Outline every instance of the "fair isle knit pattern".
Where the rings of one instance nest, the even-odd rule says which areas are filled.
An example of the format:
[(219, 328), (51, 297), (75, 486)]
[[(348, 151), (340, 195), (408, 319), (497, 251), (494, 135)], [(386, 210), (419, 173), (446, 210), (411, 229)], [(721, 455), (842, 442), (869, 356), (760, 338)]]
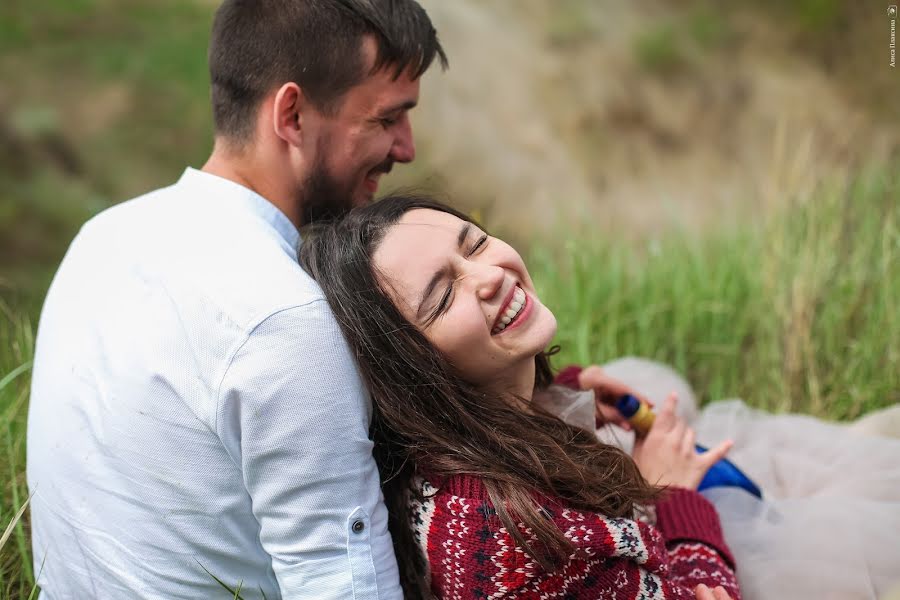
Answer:
[[(432, 590), (436, 597), (451, 600), (514, 598), (550, 600), (606, 599), (625, 600), (683, 599), (694, 600), (693, 589), (700, 583), (723, 586), (735, 600), (741, 599), (730, 554), (722, 538), (714, 508), (696, 492), (677, 489), (658, 504), (659, 528), (632, 519), (606, 518), (595, 513), (569, 508), (550, 498), (543, 503), (543, 508), (576, 549), (566, 562), (554, 572), (547, 572), (521, 549), (501, 523), (479, 479), (468, 476), (456, 476), (445, 480), (435, 479), (435, 485), (420, 477), (414, 481), (425, 497), (424, 502), (410, 500), (410, 517), (415, 539), (427, 561)], [(535, 539), (531, 531), (521, 526), (525, 539)]]

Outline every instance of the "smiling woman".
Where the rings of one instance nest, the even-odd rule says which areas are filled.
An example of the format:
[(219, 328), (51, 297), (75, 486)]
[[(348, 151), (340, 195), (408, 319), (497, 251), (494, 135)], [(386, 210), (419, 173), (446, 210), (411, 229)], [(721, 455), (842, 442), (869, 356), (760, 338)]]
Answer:
[[(739, 598), (730, 551), (723, 540), (715, 509), (685, 480), (659, 481), (672, 487), (665, 495), (643, 478), (665, 460), (702, 472), (725, 451), (718, 448), (703, 455), (678, 453), (686, 429), (674, 413), (674, 400), (659, 413), (665, 427), (655, 428), (638, 460), (596, 439), (594, 432), (568, 425), (544, 409), (547, 401), (570, 393), (553, 384), (546, 349), (556, 330), (556, 318), (540, 301), (522, 257), (508, 244), (485, 233), (466, 215), (426, 198), (397, 196), (354, 210), (346, 219), (306, 232), (300, 262), (318, 281), (348, 341), (373, 400), (372, 430), (392, 535), (406, 597), (449, 597), (463, 587), (475, 597), (506, 596), (537, 598), (553, 592), (573, 598), (631, 598), (654, 591), (657, 598), (695, 598), (694, 588), (702, 584), (726, 586), (733, 598)], [(639, 505), (655, 504), (655, 526), (636, 519)]]
[(557, 329), (554, 315), (538, 300), (532, 280), (519, 253), (503, 241), (489, 236), (474, 225), (450, 213), (426, 209), (415, 209), (407, 212), (385, 236), (372, 257), (372, 264), (394, 303), (408, 321), (417, 325), (430, 343), (441, 350), (448, 362), (466, 374), (471, 383), (485, 386), (496, 392), (514, 392), (520, 396), (530, 393), (534, 385), (534, 357), (549, 345)]

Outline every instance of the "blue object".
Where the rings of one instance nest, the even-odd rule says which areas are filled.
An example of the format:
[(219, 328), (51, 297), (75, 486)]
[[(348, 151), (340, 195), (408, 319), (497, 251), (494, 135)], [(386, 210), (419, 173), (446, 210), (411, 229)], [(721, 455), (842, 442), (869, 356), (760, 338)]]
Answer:
[[(714, 464), (708, 471), (698, 487), (698, 491), (717, 486), (725, 486), (738, 487), (761, 499), (762, 493), (758, 486), (751, 480), (731, 462), (724, 458)], [(641, 407), (641, 402), (631, 394), (627, 394), (620, 397), (616, 403), (616, 407), (625, 418), (629, 420), (637, 414)], [(707, 447), (695, 445), (698, 452), (702, 453), (708, 451)]]
[[(762, 500), (762, 493), (758, 486), (751, 480), (728, 459), (723, 458), (718, 461), (709, 469), (698, 487), (698, 491), (717, 486), (726, 486), (739, 487)], [(706, 452), (708, 449), (698, 444), (694, 445), (699, 453)]]

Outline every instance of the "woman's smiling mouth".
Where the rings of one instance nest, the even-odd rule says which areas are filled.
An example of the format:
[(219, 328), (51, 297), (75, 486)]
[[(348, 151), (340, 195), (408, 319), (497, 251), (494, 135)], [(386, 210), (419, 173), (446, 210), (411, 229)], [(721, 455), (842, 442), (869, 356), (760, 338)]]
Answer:
[(527, 313), (526, 309), (530, 309), (531, 304), (526, 293), (517, 284), (513, 290), (512, 296), (499, 314), (492, 329), (491, 334), (496, 335), (518, 324)]

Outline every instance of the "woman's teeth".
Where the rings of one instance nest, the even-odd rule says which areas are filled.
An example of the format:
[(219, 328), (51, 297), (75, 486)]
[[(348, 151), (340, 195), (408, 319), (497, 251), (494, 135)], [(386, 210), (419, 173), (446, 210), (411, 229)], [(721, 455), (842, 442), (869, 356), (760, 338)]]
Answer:
[(524, 291), (517, 286), (514, 293), (513, 299), (507, 307), (505, 312), (502, 316), (494, 329), (493, 333), (498, 333), (506, 328), (516, 317), (520, 312), (524, 306), (526, 301), (526, 297)]

